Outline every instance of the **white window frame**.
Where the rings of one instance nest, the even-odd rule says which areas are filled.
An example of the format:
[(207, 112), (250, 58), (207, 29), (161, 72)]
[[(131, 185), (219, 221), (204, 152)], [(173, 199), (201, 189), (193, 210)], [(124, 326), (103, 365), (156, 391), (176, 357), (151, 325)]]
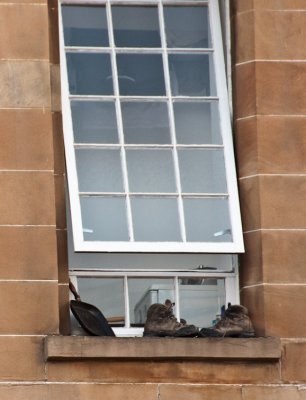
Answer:
[(237, 265), (233, 265), (233, 271), (204, 272), (203, 270), (193, 271), (158, 270), (132, 270), (94, 269), (73, 269), (69, 271), (70, 280), (78, 291), (78, 278), (122, 278), (124, 282), (124, 327), (113, 327), (113, 330), (116, 336), (120, 337), (125, 336), (143, 336), (143, 328), (138, 328), (131, 326), (130, 310), (129, 303), (129, 297), (128, 278), (133, 278), (137, 277), (146, 278), (172, 278), (174, 281), (174, 289), (175, 315), (178, 320), (180, 319), (179, 278), (195, 278), (224, 279), (225, 291), (225, 307), (228, 303), (235, 304), (239, 304), (239, 291), (237, 275)]
[[(229, 192), (223, 196), (229, 197), (229, 210), (232, 232), (232, 242), (134, 242), (115, 242), (85, 241), (83, 237), (83, 231), (80, 206), (72, 123), (69, 92), (61, 13), (61, 4), (90, 4), (94, 5), (105, 4), (108, 10), (111, 4), (138, 5), (144, 4), (144, 1), (126, 0), (93, 0), (89, 1), (77, 0), (59, 0), (61, 76), (62, 109), (63, 113), (63, 124), (68, 182), (72, 221), (72, 226), (75, 251), (82, 252), (118, 252), (182, 253), (238, 253), (244, 251), (242, 230), (236, 174), (231, 128), (230, 108), (226, 80), (224, 56), (222, 42), (218, 0), (198, 1), (180, 1), (179, 4), (188, 4), (193, 3), (209, 5), (209, 14), (211, 31), (214, 48), (209, 50), (213, 56), (216, 79), (216, 86), (220, 108), (220, 120), (224, 151), (226, 178)], [(144, 0), (151, 5), (173, 4), (173, 1), (153, 0)], [(115, 57), (114, 48), (111, 46), (105, 50)], [(119, 94), (115, 87), (115, 100), (118, 101)], [(100, 51), (94, 48), (90, 48), (91, 52)], [(207, 197), (214, 197), (214, 194), (207, 194)], [(166, 50), (162, 47), (162, 53), (166, 54)], [(129, 210), (128, 218), (132, 219)]]

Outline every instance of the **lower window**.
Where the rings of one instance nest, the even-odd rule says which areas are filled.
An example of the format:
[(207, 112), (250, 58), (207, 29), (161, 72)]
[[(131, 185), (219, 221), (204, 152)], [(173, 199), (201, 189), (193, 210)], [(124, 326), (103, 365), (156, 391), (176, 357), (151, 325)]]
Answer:
[[(237, 303), (237, 286), (238, 280), (236, 264), (232, 269), (227, 271), (221, 267), (214, 267), (199, 265), (195, 269), (133, 270), (105, 269), (101, 270), (92, 268), (82, 269), (71, 269), (70, 278), (82, 300), (99, 308), (107, 319), (117, 336), (142, 336), (148, 309), (151, 304), (158, 303), (164, 304), (167, 299), (174, 303), (173, 311), (178, 320), (182, 319), (198, 327), (208, 327), (214, 324), (221, 314), (228, 302)], [(72, 315), (72, 334), (85, 334)], [(235, 257), (231, 257), (234, 265)]]

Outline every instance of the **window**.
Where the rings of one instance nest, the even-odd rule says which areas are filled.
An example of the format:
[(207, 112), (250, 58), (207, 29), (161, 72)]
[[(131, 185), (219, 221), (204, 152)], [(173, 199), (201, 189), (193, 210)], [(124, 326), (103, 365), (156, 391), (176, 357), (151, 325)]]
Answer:
[(106, 2), (95, 1), (92, 5), (62, 3), (62, 88), (67, 166), (74, 242), (76, 251), (157, 252), (239, 252), (243, 249), (234, 163), (219, 16), (216, 1), (123, 1), (110, 0)]
[[(60, 35), (63, 120), (73, 243), (71, 267), (71, 276), (78, 288), (103, 309), (108, 308), (111, 315), (123, 318), (122, 327), (130, 329), (143, 326), (146, 307), (153, 301), (165, 301), (165, 296), (175, 299), (177, 317), (188, 314), (188, 322), (204, 325), (212, 321), (229, 299), (237, 300), (237, 268), (235, 254), (243, 250), (242, 234), (231, 132), (230, 116), (218, 4), (216, 0), (105, 0), (79, 1), (61, 0), (60, 5)], [(204, 303), (206, 308), (199, 318), (199, 311)], [(119, 260), (116, 268), (113, 261), (112, 254)]]

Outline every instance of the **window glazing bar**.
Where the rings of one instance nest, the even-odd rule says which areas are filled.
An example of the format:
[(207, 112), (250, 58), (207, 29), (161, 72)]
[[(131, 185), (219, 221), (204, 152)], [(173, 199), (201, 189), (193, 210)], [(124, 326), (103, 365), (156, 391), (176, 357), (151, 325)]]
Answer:
[[(113, 82), (114, 92), (116, 100), (116, 110), (118, 130), (119, 142), (121, 146), (120, 157), (121, 157), (123, 182), (125, 192), (128, 193), (129, 191), (129, 184), (127, 170), (127, 163), (125, 150), (124, 145), (124, 137), (122, 119), (121, 106), (119, 96), (119, 91), (118, 74), (116, 57), (114, 37), (113, 30), (112, 15), (111, 11), (110, 2), (108, 2), (106, 6), (107, 19), (108, 23), (109, 40), (111, 49), (111, 54)], [(130, 197), (126, 195), (126, 212), (128, 232), (130, 241), (133, 242), (134, 240), (133, 224)]]

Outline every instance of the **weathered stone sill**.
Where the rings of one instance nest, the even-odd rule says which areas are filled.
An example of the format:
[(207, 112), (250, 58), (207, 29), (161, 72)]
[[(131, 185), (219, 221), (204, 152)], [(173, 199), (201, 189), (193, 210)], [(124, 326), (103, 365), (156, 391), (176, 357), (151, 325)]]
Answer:
[(278, 360), (281, 356), (281, 343), (279, 338), (269, 337), (264, 337), (248, 339), (228, 338), (141, 338), (137, 337), (133, 338), (103, 337), (79, 336), (54, 336), (45, 337), (45, 354), (46, 360), (72, 360), (79, 359), (90, 360), (88, 359), (137, 360), (145, 359), (158, 360), (181, 359), (198, 360), (202, 359), (225, 360)]

